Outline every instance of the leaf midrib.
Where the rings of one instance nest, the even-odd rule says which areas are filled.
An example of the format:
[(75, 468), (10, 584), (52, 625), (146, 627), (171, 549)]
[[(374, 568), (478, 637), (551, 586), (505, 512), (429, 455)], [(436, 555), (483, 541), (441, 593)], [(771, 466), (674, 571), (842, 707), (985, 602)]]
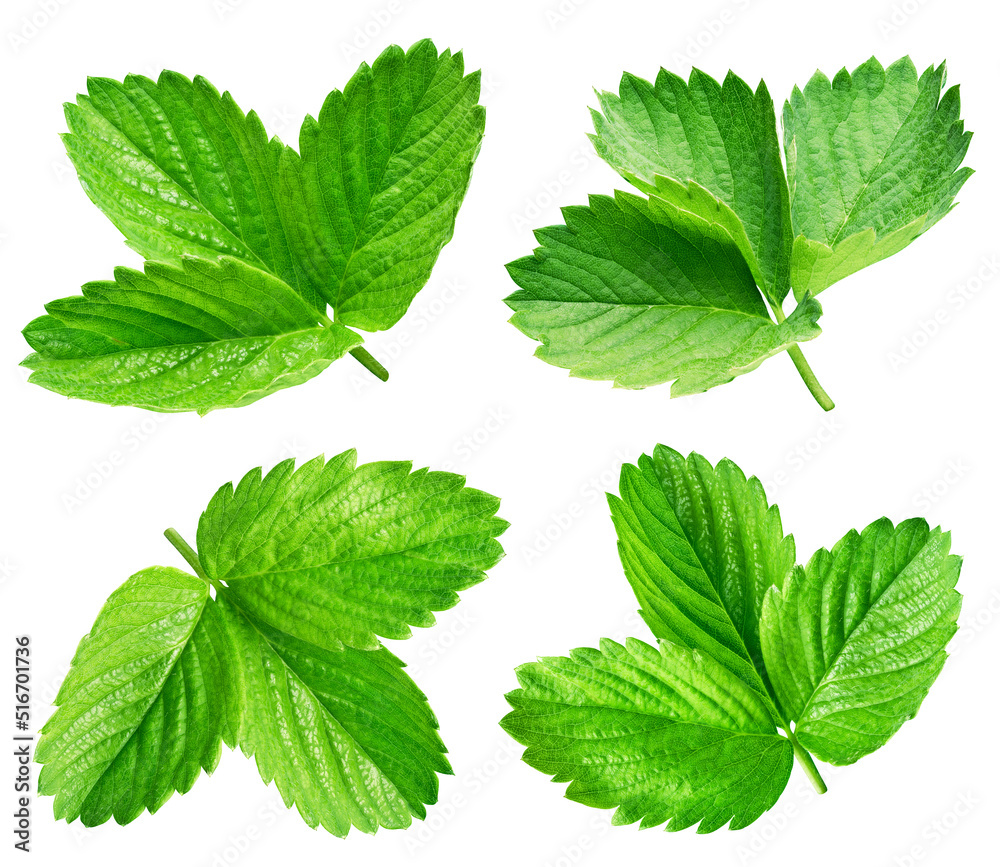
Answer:
[[(370, 196), (363, 216), (359, 224), (355, 225), (355, 233), (351, 251), (346, 258), (343, 272), (339, 279), (334, 302), (331, 306), (334, 314), (334, 321), (338, 321), (341, 296), (353, 261), (358, 252), (364, 249), (367, 243), (359, 246), (359, 241), (367, 227), (367, 222), (376, 198), (384, 192), (385, 175), (390, 164), (401, 151), (401, 146), (406, 138), (406, 134), (414, 120), (420, 112), (423, 101), (437, 77), (437, 69), (434, 76), (415, 104), (397, 141), (388, 154), (374, 189), (379, 191)], [(406, 77), (409, 84), (410, 78), (408, 68)], [(403, 64), (407, 63), (408, 59), (404, 54)], [(372, 79), (374, 82), (374, 70), (372, 70)], [(392, 82), (388, 84), (391, 91)], [(460, 80), (464, 82), (464, 77)]]
[[(414, 806), (408, 797), (401, 792), (394, 780), (393, 781), (354, 736), (328, 708), (312, 689), (286, 661), (278, 649), (239, 604), (227, 593), (222, 593), (223, 597), (239, 614), (242, 620), (258, 635), (260, 640), (267, 645), (281, 663), (287, 674), (293, 677), (303, 690), (307, 692), (317, 704), (329, 717), (343, 734), (377, 771), (381, 778), (385, 780), (411, 813), (414, 814)], [(378, 815), (374, 819), (377, 825), (381, 824)], [(268, 697), (272, 692), (268, 691)]]
[(829, 677), (856, 632), (863, 626), (869, 615), (878, 605), (887, 592), (891, 589), (910, 565), (926, 548), (932, 537), (928, 537), (906, 562), (897, 572), (895, 576), (878, 595), (875, 599), (871, 600), (865, 613), (858, 622), (845, 636), (841, 646), (827, 667), (822, 677), (810, 694), (801, 713), (797, 716), (799, 720), (805, 719), (817, 695), (824, 686), (830, 682)]
[[(102, 779), (123, 751), (133, 740), (145, 721), (151, 708), (162, 695), (163, 689), (167, 681), (172, 675), (178, 662), (186, 651), (192, 637), (199, 624), (210, 597), (206, 589), (205, 594), (201, 601), (201, 609), (197, 617), (193, 619), (191, 629), (183, 640), (172, 645), (171, 648), (181, 648), (170, 664), (158, 689), (144, 709), (142, 718), (130, 734), (121, 744), (113, 756), (107, 762), (98, 779)], [(80, 805), (81, 809), (93, 791), (94, 787), (92, 785)], [(199, 580), (195, 575), (189, 575), (192, 579)], [(185, 729), (184, 737), (186, 744), (187, 734)], [(105, 697), (110, 694), (106, 692)], [(178, 608), (173, 611), (181, 610)]]

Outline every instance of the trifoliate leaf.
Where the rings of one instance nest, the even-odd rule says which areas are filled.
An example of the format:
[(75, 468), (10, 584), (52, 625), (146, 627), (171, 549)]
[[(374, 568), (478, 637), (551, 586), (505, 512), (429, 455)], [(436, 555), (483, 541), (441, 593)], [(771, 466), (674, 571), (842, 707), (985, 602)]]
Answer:
[(160, 411), (193, 410), (203, 414), (215, 408), (243, 406), (280, 389), (307, 381), (363, 340), (354, 332), (338, 324), (322, 325), (316, 313), (289, 286), (265, 272), (227, 256), (216, 261), (186, 257), (179, 268), (148, 262), (143, 273), (124, 268), (115, 269), (115, 280), (86, 284), (81, 295), (52, 302), (46, 306), (48, 314), (30, 323), (23, 333), (35, 352), (22, 363), (34, 371), (30, 380), (58, 393), (114, 405), (129, 405)]
[[(649, 199), (616, 195), (617, 209), (593, 196), (589, 208), (565, 208), (566, 226), (538, 230), (535, 255), (508, 264), (509, 273), (522, 290), (509, 297), (515, 327), (542, 343), (535, 355), (580, 376), (637, 388), (673, 380), (672, 397), (703, 391), (756, 368), (767, 357), (785, 350), (821, 408), (834, 408), (798, 344), (819, 335), (817, 293), (835, 281), (902, 248), (946, 214), (971, 170), (960, 168), (970, 139), (960, 119), (957, 87), (941, 95), (944, 67), (932, 67), (919, 78), (907, 57), (884, 70), (873, 58), (850, 76), (844, 70), (831, 82), (818, 73), (802, 91), (796, 89), (784, 110), (787, 179), (782, 164), (772, 100), (763, 81), (754, 91), (731, 71), (721, 85), (698, 69), (686, 81), (662, 69), (654, 84), (625, 72), (618, 94), (598, 92), (600, 111), (592, 111), (596, 152)], [(781, 304), (792, 287), (799, 305), (787, 315)]]
[(851, 530), (831, 552), (820, 550), (804, 569), (795, 565), (794, 539), (784, 535), (776, 506), (768, 506), (762, 484), (725, 459), (713, 467), (704, 457), (657, 446), (653, 455), (622, 467), (620, 497), (609, 497), (623, 568), (660, 649), (629, 638), (625, 647), (603, 638), (599, 650), (577, 649), (567, 658), (544, 658), (516, 669), (521, 688), (506, 696), (513, 709), (501, 723), (525, 747), (524, 762), (570, 785), (566, 797), (597, 808), (618, 808), (613, 821), (679, 829), (699, 823), (698, 831), (746, 827), (776, 802), (788, 780), (793, 754), (821, 795), (827, 788), (811, 754), (836, 764), (847, 764), (883, 745), (918, 708), (941, 669), (962, 601), (955, 588), (961, 560), (949, 554), (950, 536), (914, 518), (895, 527), (884, 517), (859, 533)]
[(971, 137), (959, 117), (960, 103), (957, 85), (941, 96), (945, 78), (945, 66), (930, 67), (919, 77), (911, 60), (906, 56), (885, 69), (873, 57), (850, 74), (843, 68), (831, 81), (818, 71), (802, 91), (796, 87), (782, 114), (790, 187), (794, 241), (791, 281), (797, 297), (818, 292), (851, 273), (898, 252), (950, 211), (955, 196), (973, 170), (961, 167)]
[(672, 213), (631, 194), (619, 193), (613, 198), (592, 195), (589, 206), (563, 208), (566, 224), (536, 231), (540, 246), (533, 255), (508, 264), (510, 275), (521, 288), (506, 300), (515, 313), (510, 322), (541, 344), (537, 356), (582, 378), (612, 380), (617, 386), (640, 388), (674, 380), (671, 393), (675, 396), (700, 392), (729, 381), (796, 343), (819, 335), (820, 304), (808, 298), (781, 324), (774, 323), (733, 240), (720, 229), (689, 213)]
[(495, 517), (497, 498), (465, 487), (461, 476), (411, 469), (404, 463), (374, 463), (355, 468), (355, 454), (349, 451), (327, 462), (317, 458), (297, 470), (286, 461), (264, 476), (256, 469), (238, 485), (221, 488), (202, 517), (197, 538), (205, 550), (197, 554), (171, 529), (166, 534), (197, 575), (157, 566), (136, 574), (112, 595), (78, 650), (37, 748), (41, 794), (55, 795), (55, 816), (94, 825), (114, 817), (121, 825), (161, 806), (173, 791), (187, 792), (202, 769), (215, 769), (223, 742), (255, 758), (264, 782), (275, 782), (287, 805), (295, 804), (306, 822), (344, 837), (352, 825), (365, 831), (406, 827), (438, 798), (437, 774), (451, 772), (433, 713), (401, 661), (379, 644), (374, 635), (408, 636), (408, 624), (430, 625), (433, 611), (454, 605), (457, 591), (478, 582), (503, 553), (496, 539), (507, 523)]
[[(36, 371), (31, 380), (68, 396), (168, 410), (240, 406), (314, 375), (347, 350), (383, 379), (387, 374), (344, 326), (374, 331), (390, 328), (406, 311), (452, 234), (484, 130), (478, 73), (464, 75), (462, 54), (439, 53), (426, 39), (406, 52), (394, 45), (327, 98), (317, 120), (307, 116), (300, 134), (301, 154), (268, 136), (255, 112), (244, 115), (228, 93), (221, 94), (203, 78), (164, 72), (157, 81), (130, 75), (122, 82), (90, 78), (88, 94), (67, 106), (67, 149), (86, 191), (145, 259), (188, 270), (189, 257), (244, 263), (241, 279), (253, 288), (204, 285), (200, 291), (247, 305), (241, 319), (224, 319), (237, 330), (269, 315), (268, 309), (287, 307), (310, 333), (280, 342), (260, 364), (261, 345), (203, 350), (200, 334), (183, 343), (174, 328), (147, 358), (132, 354), (87, 316), (65, 321), (54, 312), (32, 323), (25, 333), (37, 353), (27, 361)], [(120, 292), (118, 317), (153, 335), (158, 323), (143, 299)], [(188, 397), (178, 403), (174, 378), (158, 375), (198, 355), (202, 363), (184, 368)], [(246, 378), (248, 382), (229, 391), (211, 379)], [(93, 355), (103, 356), (100, 365), (86, 360)]]
[(725, 227), (744, 256), (758, 285), (772, 302), (779, 305), (787, 293), (791, 237), (788, 190), (781, 161), (773, 101), (762, 81), (755, 92), (731, 71), (721, 85), (701, 70), (693, 69), (688, 82), (662, 69), (654, 84), (627, 73), (623, 75), (618, 95), (604, 91), (598, 94), (602, 114), (592, 109), (597, 153), (631, 183), (650, 196), (656, 196)]
[(795, 722), (795, 732), (801, 744), (821, 759), (839, 765), (851, 763), (884, 745), (906, 720), (913, 718), (946, 659), (945, 646), (954, 634), (962, 597), (954, 588), (962, 562), (950, 553), (950, 534), (929, 530), (923, 519), (912, 519), (896, 526), (883, 517), (860, 532), (851, 530), (831, 551), (822, 548), (782, 589), (769, 590), (760, 627), (765, 662), (785, 717)]
[(571, 781), (566, 797), (595, 808), (617, 808), (612, 822), (617, 826), (639, 821), (644, 829), (668, 822), (667, 830), (680, 830), (698, 823), (701, 834), (730, 824), (731, 829), (744, 828), (773, 806), (788, 782), (793, 761), (790, 741), (776, 733), (770, 710), (758, 693), (708, 656), (664, 641), (658, 649), (630, 637), (624, 646), (604, 638), (600, 650), (580, 647), (567, 658), (553, 657), (520, 666), (516, 671), (521, 688), (506, 695), (514, 710), (501, 721), (507, 733), (526, 746), (523, 761), (561, 782)]
[(409, 625), (433, 626), (433, 612), (450, 608), (458, 602), (457, 592), (482, 581), (503, 555), (496, 538), (508, 524), (495, 516), (500, 501), (495, 496), (464, 486), (464, 478), (447, 472), (412, 471), (410, 462), (381, 462), (357, 466), (353, 449), (325, 463), (320, 457), (295, 468), (293, 459), (281, 462), (263, 478), (259, 470), (250, 471), (236, 487), (224, 485), (213, 498), (198, 524), (198, 552), (208, 578), (228, 583), (227, 597), (242, 610), (269, 622), (281, 622), (291, 636), (335, 650), (343, 644), (362, 649), (378, 648), (377, 636), (399, 639), (410, 637)]
[(87, 826), (99, 825), (112, 817), (120, 824), (130, 823), (145, 810), (156, 812), (174, 792), (187, 793), (203, 768), (211, 774), (219, 761), (222, 739), (231, 747), (235, 744), (243, 698), (231, 676), (235, 656), (205, 581), (172, 568), (154, 567), (138, 572), (110, 596), (89, 633), (83, 638), (54, 703), (60, 706), (44, 726), (34, 758), (44, 766), (39, 777), (39, 795), (54, 795), (55, 818), (80, 819)]

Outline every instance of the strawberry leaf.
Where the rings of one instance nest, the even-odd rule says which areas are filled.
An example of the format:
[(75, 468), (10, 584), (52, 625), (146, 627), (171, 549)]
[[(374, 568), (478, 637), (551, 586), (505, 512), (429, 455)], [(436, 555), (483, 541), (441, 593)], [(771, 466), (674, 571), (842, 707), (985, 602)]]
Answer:
[[(317, 119), (304, 119), (298, 152), (267, 135), (256, 113), (244, 114), (228, 93), (221, 94), (203, 78), (164, 72), (157, 81), (130, 75), (122, 82), (90, 78), (88, 93), (66, 107), (66, 147), (87, 194), (149, 263), (145, 275), (156, 285), (133, 297), (130, 272), (118, 269), (112, 316), (89, 316), (94, 302), (109, 294), (108, 284), (87, 284), (81, 297), (54, 303), (24, 331), (35, 353), (26, 360), (33, 382), (67, 396), (165, 411), (196, 410), (241, 406), (312, 377), (348, 351), (383, 380), (388, 375), (347, 327), (377, 332), (396, 324), (425, 283), (443, 246), (450, 240), (484, 131), (478, 72), (465, 76), (462, 54), (442, 53), (425, 39), (406, 52), (393, 45), (370, 66), (363, 65), (343, 90), (330, 92)], [(162, 282), (179, 283), (193, 270), (199, 274), (198, 298), (181, 298)], [(204, 325), (215, 297), (229, 308), (217, 329)], [(285, 328), (273, 321), (280, 308), (294, 321)], [(170, 309), (147, 296), (174, 294)], [(109, 317), (129, 323), (129, 328), (108, 329)], [(229, 343), (243, 337), (276, 339)]]
[(408, 636), (408, 624), (431, 625), (434, 611), (455, 605), (458, 591), (479, 582), (504, 553), (495, 539), (508, 525), (495, 516), (498, 499), (466, 487), (462, 476), (411, 470), (405, 462), (356, 465), (353, 451), (326, 461), (319, 457), (296, 470), (289, 460), (262, 477), (259, 469), (215, 495), (198, 526), (199, 554), (170, 529), (166, 534), (196, 574), (163, 567), (144, 569), (113, 593), (82, 642), (37, 746), (41, 794), (55, 796), (55, 816), (95, 826), (113, 817), (122, 825), (160, 808), (173, 792), (188, 792), (201, 772), (215, 770), (223, 742), (254, 758), (264, 782), (274, 781), (288, 806), (295, 805), (308, 824), (344, 837), (352, 826), (373, 834), (379, 827), (404, 828), (438, 798), (437, 774), (451, 773), (433, 712), (400, 661), (377, 641), (376, 635)]
[(513, 709), (500, 724), (526, 748), (522, 760), (560, 782), (570, 782), (566, 797), (597, 808), (617, 808), (613, 823), (681, 829), (697, 824), (699, 832), (746, 827), (774, 805), (789, 780), (793, 754), (820, 795), (827, 789), (813, 758), (846, 765), (884, 745), (906, 720), (912, 718), (941, 670), (962, 602), (955, 588), (961, 559), (949, 554), (950, 536), (914, 518), (895, 527), (884, 517), (859, 532), (851, 531), (830, 551), (820, 550), (804, 568), (795, 565), (794, 540), (784, 534), (776, 507), (768, 506), (761, 483), (726, 459), (714, 466), (695, 452), (686, 458), (662, 445), (635, 465), (622, 466), (620, 497), (609, 497), (623, 567), (659, 649), (631, 637), (623, 646), (603, 638), (599, 650), (585, 648), (518, 667), (519, 688), (506, 696)]
[(941, 96), (945, 78), (944, 64), (928, 68), (919, 78), (911, 60), (906, 56), (885, 69), (872, 57), (852, 73), (843, 68), (831, 81), (818, 71), (802, 90), (795, 88), (783, 111), (786, 159), (788, 164), (794, 239), (791, 280), (797, 298), (816, 294), (843, 277), (900, 251), (950, 211), (955, 196), (973, 170), (960, 167), (972, 138), (959, 118), (960, 103), (957, 85)]
[(950, 536), (939, 529), (931, 531), (923, 519), (911, 519), (894, 527), (885, 517), (859, 532), (852, 530), (829, 551), (822, 548), (783, 588), (769, 589), (761, 622), (763, 655), (779, 701), (801, 744), (822, 760), (840, 765), (851, 763), (884, 745), (906, 720), (913, 718), (946, 659), (945, 646), (954, 634), (962, 596), (954, 589), (961, 565), (960, 558), (949, 554)]

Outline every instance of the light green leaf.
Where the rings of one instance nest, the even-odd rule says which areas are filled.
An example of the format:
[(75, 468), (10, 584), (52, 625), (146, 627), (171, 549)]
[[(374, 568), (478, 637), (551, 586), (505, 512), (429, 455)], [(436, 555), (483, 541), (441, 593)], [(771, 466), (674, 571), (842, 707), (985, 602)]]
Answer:
[(919, 77), (911, 60), (906, 56), (884, 69), (873, 57), (850, 74), (843, 68), (831, 81), (818, 71), (803, 90), (795, 89), (783, 112), (784, 141), (791, 193), (792, 224), (795, 236), (792, 258), (791, 282), (797, 298), (816, 294), (843, 277), (899, 251), (941, 219), (953, 206), (953, 199), (973, 170), (961, 167), (972, 134), (964, 131), (957, 85), (941, 95), (945, 78), (944, 65), (929, 68)]
[(299, 286), (286, 232), (293, 215), (278, 186), (278, 163), (284, 147), (278, 139), (269, 139), (256, 112), (245, 115), (228, 92), (222, 95), (201, 75), (192, 81), (175, 72), (164, 71), (156, 82), (139, 75), (128, 75), (122, 83), (105, 78), (88, 78), (88, 94), (64, 106), (69, 133), (62, 138), (88, 197), (107, 215), (133, 248), (144, 258), (179, 265), (183, 256), (206, 257), (233, 256), (271, 273), (310, 300), (307, 285)]
[(158, 566), (140, 572), (113, 594), (80, 647), (56, 702), (61, 706), (45, 725), (35, 758), (43, 764), (39, 793), (55, 796), (55, 816), (95, 825), (114, 817), (123, 824), (160, 807), (174, 791), (188, 791), (202, 768), (215, 769), (222, 741), (254, 758), (264, 782), (275, 782), (287, 805), (296, 805), (305, 822), (344, 837), (352, 826), (373, 834), (378, 828), (405, 828), (438, 798), (437, 774), (451, 773), (435, 716), (399, 660), (379, 643), (375, 635), (408, 636), (409, 624), (430, 625), (434, 612), (456, 604), (458, 591), (479, 582), (504, 553), (495, 539), (508, 525), (496, 516), (497, 498), (465, 487), (462, 476), (411, 469), (409, 463), (383, 462), (357, 467), (353, 450), (326, 462), (321, 457), (296, 470), (288, 460), (263, 477), (259, 469), (219, 491), (200, 520), (197, 553), (171, 528), (165, 534), (198, 576)]
[(115, 280), (85, 284), (82, 295), (51, 302), (46, 307), (48, 314), (30, 323), (23, 333), (35, 352), (22, 363), (33, 370), (30, 381), (63, 395), (115, 405), (131, 405), (159, 411), (195, 410), (204, 415), (213, 409), (246, 405), (278, 390), (305, 382), (362, 341), (357, 334), (337, 324), (322, 325), (316, 313), (289, 287), (270, 274), (227, 256), (216, 261), (185, 258), (180, 268), (148, 262), (144, 273), (125, 268), (115, 269)]
[(191, 80), (168, 70), (156, 81), (129, 75), (124, 82), (90, 78), (87, 95), (68, 105), (66, 147), (87, 193), (144, 258), (178, 264), (182, 256), (234, 256), (268, 272), (295, 289), (320, 313), (330, 304), (336, 321), (370, 331), (388, 328), (398, 320), (427, 279), (442, 247), (450, 240), (484, 130), (484, 109), (479, 104), (479, 74), (464, 75), (462, 54), (439, 53), (428, 39), (405, 51), (392, 45), (369, 67), (364, 63), (343, 91), (331, 91), (316, 121), (307, 116), (300, 134), (301, 155), (267, 134), (255, 112), (244, 115), (228, 93), (221, 94), (201, 76)]
[(758, 286), (778, 306), (788, 291), (791, 232), (788, 189), (781, 160), (773, 102), (762, 81), (755, 92), (731, 71), (721, 85), (698, 69), (692, 71), (688, 82), (661, 68), (654, 84), (627, 73), (622, 78), (619, 94), (598, 93), (602, 113), (592, 110), (596, 134), (592, 137), (598, 154), (624, 177), (647, 194), (661, 198), (679, 208), (688, 209), (726, 229), (744, 257)]
[(504, 554), (496, 538), (508, 525), (496, 516), (498, 498), (464, 486), (464, 477), (446, 472), (412, 471), (410, 462), (381, 462), (357, 466), (353, 449), (325, 462), (320, 457), (295, 469), (293, 460), (283, 461), (262, 478), (260, 469), (249, 472), (236, 487), (222, 486), (199, 521), (197, 549), (208, 578), (228, 583), (227, 599), (254, 616), (280, 625), (291, 636), (334, 651), (343, 644), (368, 650), (380, 647), (376, 636), (398, 639), (410, 637), (409, 625), (431, 626), (434, 612), (450, 608), (458, 602), (457, 592), (479, 583)]
[(294, 805), (310, 827), (321, 825), (336, 836), (346, 836), (352, 825), (370, 834), (380, 828), (406, 828), (412, 817), (425, 818), (425, 805), (437, 802), (437, 773), (452, 773), (437, 731), (437, 721), (415, 683), (402, 672), (403, 664), (387, 650), (325, 649), (293, 637), (287, 627), (295, 622), (295, 612), (285, 612), (277, 624), (261, 620), (242, 608), (226, 588), (219, 594), (221, 615), (241, 656), (239, 668), (247, 701), (239, 741), (243, 754), (254, 757), (264, 782), (275, 782), (287, 806)]
[(903, 723), (914, 716), (945, 661), (945, 646), (954, 634), (962, 597), (954, 589), (960, 571), (961, 559), (949, 554), (950, 534), (930, 529), (922, 519), (911, 519), (895, 527), (885, 517), (859, 532), (851, 530), (831, 551), (820, 549), (780, 592), (776, 587), (768, 593), (761, 624), (764, 660), (783, 711), (795, 724), (795, 733), (802, 745), (825, 761), (841, 765), (853, 762), (884, 745)]
[(658, 445), (651, 456), (643, 455), (637, 465), (623, 464), (620, 482), (620, 497), (608, 496), (624, 571), (640, 605), (640, 613), (656, 637), (688, 647), (714, 659), (771, 703), (762, 657), (758, 624), (765, 595), (771, 586), (781, 588), (794, 564), (795, 549), (793, 537), (784, 535), (777, 506), (769, 506), (762, 485), (755, 477), (748, 479), (730, 460), (721, 460), (716, 467), (694, 452), (686, 459), (673, 449)]
[(55, 701), (59, 708), (43, 727), (34, 758), (44, 766), (39, 777), (39, 795), (55, 795), (55, 816), (70, 821), (80, 817), (86, 826), (101, 824), (113, 816), (120, 825), (131, 822), (145, 810), (155, 813), (175, 791), (185, 793), (192, 787), (202, 768), (211, 774), (219, 760), (222, 740), (232, 747), (239, 724), (241, 698), (230, 676), (235, 654), (204, 581), (173, 568), (153, 567), (137, 573), (110, 596), (89, 633), (83, 638)]
[(776, 733), (769, 709), (759, 694), (710, 657), (664, 641), (658, 649), (630, 638), (624, 647), (605, 638), (600, 649), (575, 649), (568, 658), (552, 657), (517, 668), (521, 688), (506, 695), (513, 709), (501, 725), (526, 748), (523, 761), (561, 782), (571, 781), (566, 797), (595, 808), (617, 808), (613, 821), (617, 826), (639, 821), (644, 829), (668, 822), (667, 830), (679, 830), (699, 823), (698, 832), (709, 832), (727, 825), (733, 830), (748, 826), (775, 803), (789, 780), (793, 752), (789, 741)]
[(582, 378), (612, 380), (618, 386), (640, 388), (673, 380), (672, 396), (702, 392), (755, 368), (768, 358), (821, 332), (816, 322), (822, 310), (814, 299), (806, 299), (781, 325), (772, 321), (748, 268), (734, 242), (721, 228), (690, 212), (669, 209), (622, 192), (614, 198), (591, 196), (589, 207), (563, 208), (566, 225), (536, 231), (540, 246), (533, 255), (508, 264), (509, 274), (521, 288), (506, 300), (515, 313), (510, 322), (541, 344), (537, 356)]

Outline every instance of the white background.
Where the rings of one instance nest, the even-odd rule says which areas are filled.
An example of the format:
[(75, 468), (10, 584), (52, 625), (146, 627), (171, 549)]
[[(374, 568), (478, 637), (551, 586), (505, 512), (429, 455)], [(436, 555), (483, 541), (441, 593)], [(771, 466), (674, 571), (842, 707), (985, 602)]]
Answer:
[[(338, 838), (308, 828), (259, 778), (253, 762), (226, 751), (215, 775), (126, 827), (54, 823), (49, 798), (35, 801), (33, 859), (37, 864), (266, 865), (293, 857), (303, 863), (588, 865), (655, 864), (881, 865), (983, 863), (995, 859), (1000, 588), (996, 567), (996, 426), (997, 220), (997, 15), (994, 4), (937, 0), (818, 3), (778, 0), (669, 3), (593, 0), (480, 4), (426, 0), (339, 4), (255, 1), (9, 0), (0, 12), (2, 105), (0, 220), (3, 296), (0, 369), (4, 479), (0, 510), (0, 610), (9, 684), (14, 634), (30, 633), (34, 646), (35, 722), (40, 725), (78, 641), (111, 591), (140, 567), (184, 564), (160, 534), (172, 525), (192, 540), (198, 516), (217, 487), (256, 466), (358, 447), (362, 461), (393, 458), (455, 471), (502, 498), (507, 558), (454, 609), (407, 642), (393, 642), (437, 711), (456, 775), (442, 779), (440, 803), (409, 830)], [(73, 401), (26, 384), (20, 330), (48, 302), (138, 259), (83, 193), (60, 145), (61, 103), (85, 88), (85, 75), (157, 74), (163, 67), (206, 76), (291, 144), (302, 116), (391, 41), (407, 46), (424, 36), (466, 53), (468, 69), (483, 68), (488, 132), (454, 238), (405, 319), (366, 344), (392, 368), (389, 384), (379, 384), (347, 357), (310, 382), (243, 409), (171, 416)], [(802, 558), (883, 514), (896, 521), (916, 514), (953, 531), (953, 550), (965, 555), (963, 624), (950, 659), (920, 713), (884, 749), (844, 770), (823, 767), (831, 792), (816, 798), (798, 767), (778, 805), (748, 830), (707, 835), (610, 827), (610, 816), (563, 799), (563, 788), (515, 759), (520, 754), (498, 726), (518, 663), (609, 637), (648, 637), (619, 565), (603, 492), (614, 487), (619, 466), (660, 442), (735, 462), (766, 481)], [(594, 157), (587, 138), (593, 86), (614, 90), (623, 68), (651, 79), (661, 64), (685, 74), (693, 62), (720, 79), (730, 67), (754, 85), (763, 76), (778, 104), (818, 67), (830, 74), (876, 54), (885, 64), (909, 52), (920, 69), (946, 58), (974, 138), (967, 162), (979, 170), (960, 193), (961, 206), (907, 250), (824, 293), (823, 335), (804, 350), (838, 407), (827, 415), (816, 406), (785, 356), (707, 395), (670, 401), (666, 385), (634, 393), (575, 379), (532, 358), (533, 343), (509, 325), (502, 298), (514, 289), (502, 264), (532, 249), (531, 228), (559, 221), (557, 207), (624, 184)], [(0, 816), (13, 809), (12, 782), (0, 785)], [(99, 472), (115, 451), (123, 458), (105, 479)]]

